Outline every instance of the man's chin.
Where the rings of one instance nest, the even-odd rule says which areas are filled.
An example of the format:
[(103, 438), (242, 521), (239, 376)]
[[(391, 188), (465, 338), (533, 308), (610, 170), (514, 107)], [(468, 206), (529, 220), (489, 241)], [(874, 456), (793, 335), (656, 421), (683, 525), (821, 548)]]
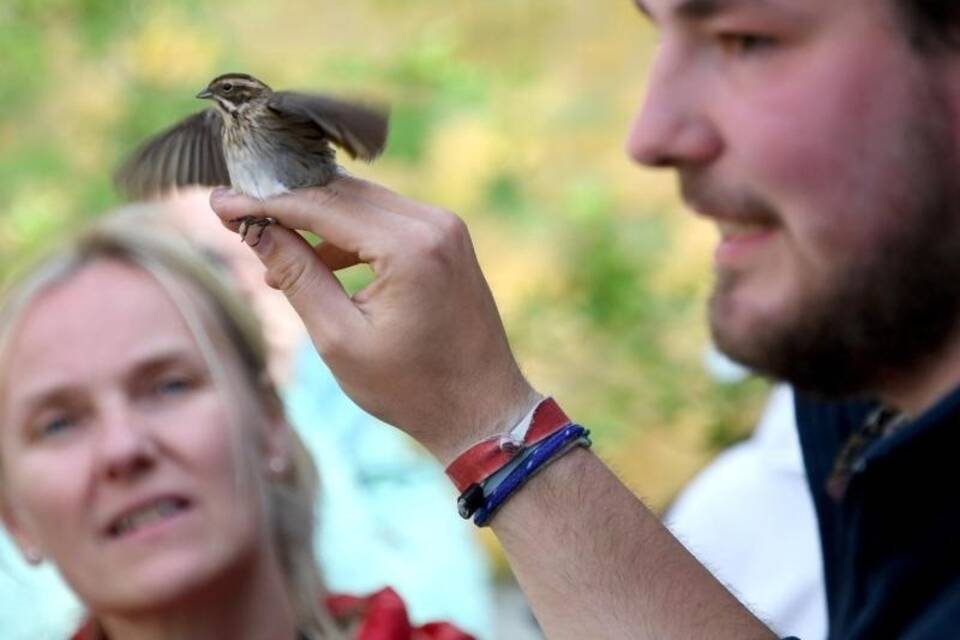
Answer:
[(806, 371), (807, 354), (801, 354), (807, 349), (801, 345), (804, 332), (809, 331), (787, 313), (782, 318), (762, 314), (742, 300), (738, 300), (731, 290), (716, 292), (709, 302), (709, 325), (712, 339), (717, 349), (729, 358), (749, 369), (756, 374), (777, 381), (783, 381), (802, 386), (816, 386), (820, 383), (819, 372)]
[(738, 299), (732, 286), (718, 286), (710, 298), (708, 319), (711, 336), (716, 347), (729, 358), (751, 369), (762, 369), (764, 347), (758, 341), (758, 336), (769, 330), (769, 321), (758, 317), (758, 314), (750, 313), (743, 301)]
[(780, 318), (762, 317), (758, 314), (748, 315), (743, 310), (734, 308), (729, 298), (715, 296), (710, 305), (710, 331), (715, 345), (723, 354), (756, 374), (775, 381), (784, 381), (803, 392), (827, 399), (837, 399), (859, 395), (870, 386), (865, 374), (874, 371), (851, 358), (828, 326), (816, 320), (818, 314), (808, 312)]
[(748, 333), (741, 327), (729, 326), (733, 324), (716, 319), (711, 313), (710, 326), (710, 333), (715, 346), (719, 351), (732, 360), (755, 372), (761, 372), (765, 370), (762, 355), (757, 347), (755, 336), (752, 340)]

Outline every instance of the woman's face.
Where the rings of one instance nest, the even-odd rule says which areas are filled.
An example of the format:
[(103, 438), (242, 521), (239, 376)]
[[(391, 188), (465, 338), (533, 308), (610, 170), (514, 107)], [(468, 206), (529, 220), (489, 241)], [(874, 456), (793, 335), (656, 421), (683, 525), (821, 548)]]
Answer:
[[(234, 437), (239, 416), (250, 411), (227, 399), (215, 385), (199, 347), (180, 312), (160, 285), (144, 271), (113, 260), (98, 260), (36, 299), (19, 323), (0, 369), (0, 482), (5, 498), (4, 519), (23, 549), (33, 549), (54, 562), (87, 605), (97, 612), (130, 612), (168, 606), (227, 582), (269, 547), (264, 525), (263, 456), (249, 457), (252, 437)], [(240, 384), (235, 354), (218, 354), (231, 376), (230, 387)], [(241, 388), (234, 396), (252, 395)]]

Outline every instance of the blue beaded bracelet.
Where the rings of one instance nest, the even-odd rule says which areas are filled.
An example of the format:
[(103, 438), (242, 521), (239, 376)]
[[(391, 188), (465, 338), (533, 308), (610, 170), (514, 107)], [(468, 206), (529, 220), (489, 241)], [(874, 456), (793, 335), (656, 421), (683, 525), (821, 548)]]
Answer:
[(474, 524), (481, 527), (487, 526), (495, 513), (507, 500), (515, 492), (537, 473), (553, 461), (559, 458), (573, 448), (579, 446), (590, 447), (589, 431), (577, 424), (572, 424), (535, 445), (516, 468), (486, 496), (484, 503), (474, 514)]
[(473, 484), (458, 497), (457, 505), (460, 516), (465, 519), (469, 519), (480, 509), (491, 494), (509, 475), (515, 469), (525, 461), (535, 451), (535, 447), (527, 447), (519, 452), (516, 457), (479, 484)]

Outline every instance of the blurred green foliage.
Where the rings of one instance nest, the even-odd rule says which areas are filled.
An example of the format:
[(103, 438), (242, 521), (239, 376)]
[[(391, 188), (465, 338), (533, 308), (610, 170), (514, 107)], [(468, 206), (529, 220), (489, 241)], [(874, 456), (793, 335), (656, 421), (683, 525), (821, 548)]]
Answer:
[[(460, 213), (469, 223), (520, 360), (538, 387), (559, 397), (572, 414), (595, 429), (600, 448), (659, 507), (709, 455), (750, 431), (766, 387), (754, 381), (723, 385), (710, 381), (701, 362), (707, 341), (702, 315), (709, 284), (710, 231), (680, 211), (671, 176), (632, 167), (622, 153), (622, 140), (641, 95), (652, 43), (651, 34), (628, 0), (599, 5), (575, 0), (352, 0), (348, 2), (214, 0), (205, 3), (98, 0), (5, 0), (0, 6), (0, 269), (121, 202), (111, 186), (111, 169), (143, 139), (202, 106), (192, 97), (212, 75), (231, 70), (249, 71), (278, 88), (306, 88), (385, 101), (392, 105), (392, 129), (386, 157), (373, 166), (350, 166), (353, 171)], [(361, 286), (367, 276), (353, 272), (350, 286)]]

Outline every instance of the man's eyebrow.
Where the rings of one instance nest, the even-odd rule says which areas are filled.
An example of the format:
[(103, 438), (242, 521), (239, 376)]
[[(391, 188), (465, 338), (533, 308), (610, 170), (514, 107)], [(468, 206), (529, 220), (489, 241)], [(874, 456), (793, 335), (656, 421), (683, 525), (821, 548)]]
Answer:
[[(701, 22), (712, 18), (726, 11), (742, 6), (750, 6), (766, 8), (775, 8), (775, 4), (767, 0), (683, 0), (675, 5), (671, 11), (674, 16), (685, 21)], [(643, 0), (634, 0), (634, 4), (640, 12), (653, 19), (651, 12)]]
[[(675, 7), (674, 12), (677, 17), (687, 20), (694, 21), (700, 21), (708, 19), (738, 4), (745, 4), (744, 0), (684, 0)], [(754, 4), (767, 4), (761, 0), (749, 0)]]

